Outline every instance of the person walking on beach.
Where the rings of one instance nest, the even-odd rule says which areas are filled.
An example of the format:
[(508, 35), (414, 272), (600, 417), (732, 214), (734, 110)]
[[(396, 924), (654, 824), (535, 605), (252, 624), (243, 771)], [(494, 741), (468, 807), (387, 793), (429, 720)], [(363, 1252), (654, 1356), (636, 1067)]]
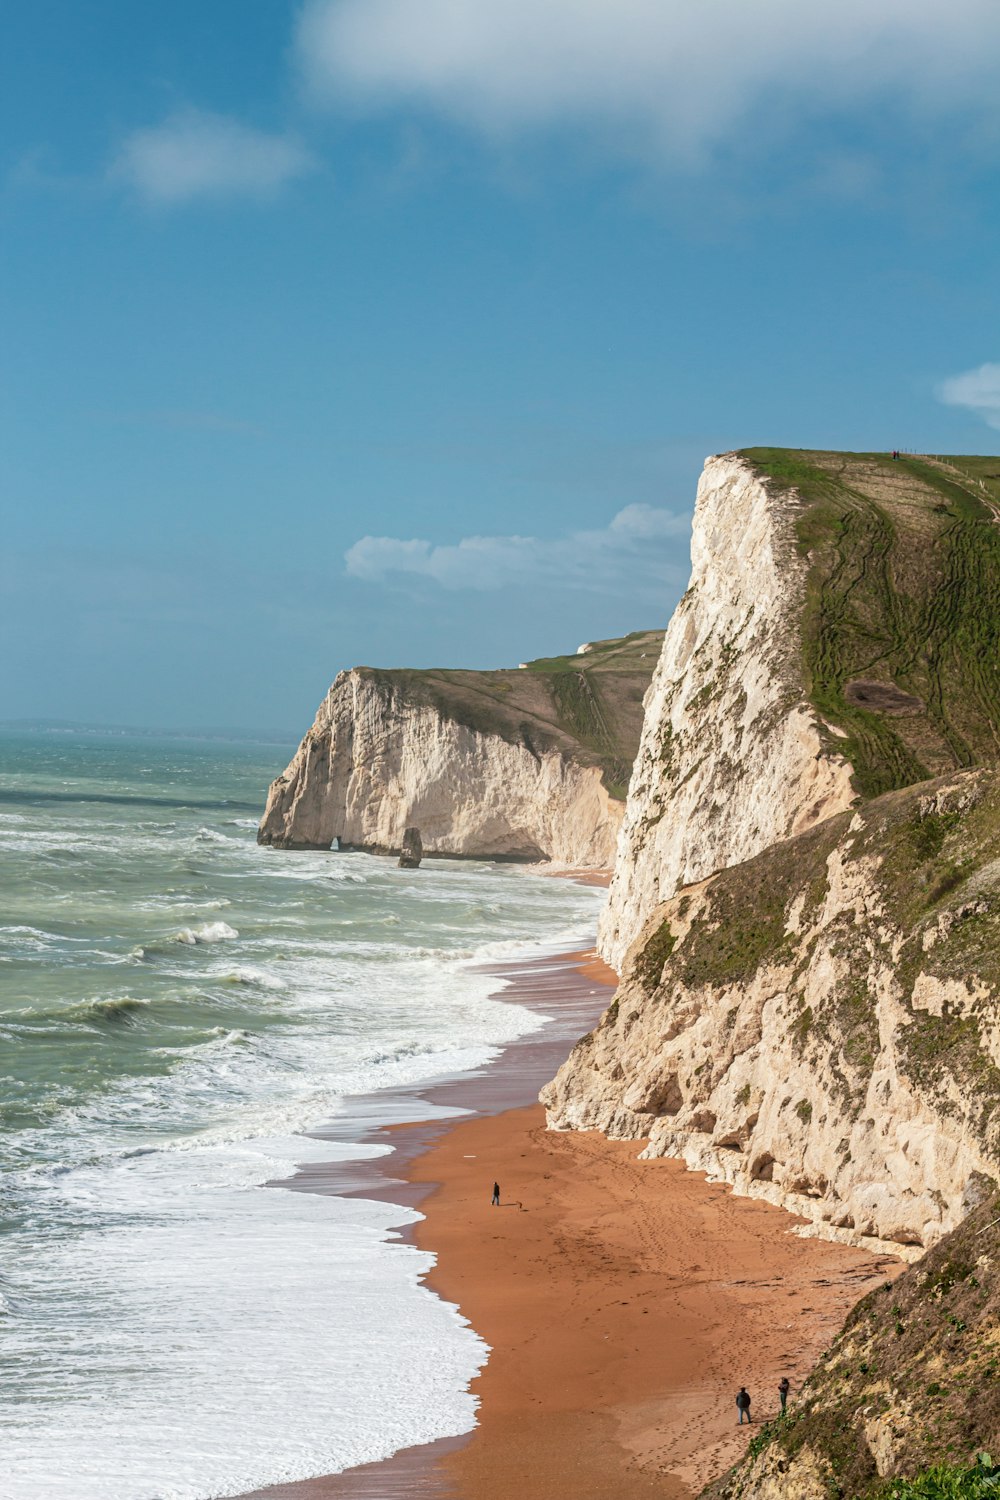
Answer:
[(499, 1183), (495, 1181), (493, 1187), (493, 1192), (491, 1202), (491, 1206), (500, 1206), (500, 1188)]
[(750, 1414), (751, 1398), (746, 1388), (742, 1386), (736, 1397), (736, 1404), (739, 1411), (739, 1425), (743, 1425), (744, 1419), (748, 1424), (752, 1420)]
[(787, 1377), (784, 1377), (779, 1384), (778, 1390), (782, 1415), (786, 1414), (786, 1408), (787, 1400), (790, 1388), (790, 1383)]

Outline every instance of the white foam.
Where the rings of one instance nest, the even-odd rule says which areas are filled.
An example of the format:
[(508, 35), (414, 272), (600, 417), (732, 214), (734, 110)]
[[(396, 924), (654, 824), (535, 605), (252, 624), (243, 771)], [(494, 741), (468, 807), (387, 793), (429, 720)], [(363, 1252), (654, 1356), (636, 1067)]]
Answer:
[[(18, 1235), (8, 1247), (15, 1270), (12, 1299), (22, 1311), (4, 1322), (8, 1376), (21, 1398), (0, 1413), (4, 1500), (203, 1500), (373, 1461), (409, 1444), (469, 1430), (476, 1406), (467, 1389), (487, 1349), (454, 1310), (418, 1285), (432, 1258), (393, 1238), (417, 1213), (391, 1205), (261, 1189), (257, 1184), (289, 1170), (288, 1150), (301, 1158), (309, 1148), (269, 1140), (255, 1150), (132, 1157), (109, 1169), (82, 1168), (56, 1180), (66, 1200), (118, 1223), (113, 1233), (102, 1227), (19, 1254)], [(310, 1154), (343, 1155), (335, 1146), (313, 1142)]]
[[(39, 867), (38, 850), (54, 854), (69, 906), (49, 923), (46, 906), (17, 908), (44, 942), (81, 944), (37, 962), (66, 964), (76, 1008), (97, 999), (115, 1057), (132, 1045), (141, 1061), (90, 1090), (67, 1087), (9, 1147), (3, 1187), (16, 1227), (5, 1238), (3, 1353), (10, 1363), (0, 1388), (1, 1494), (7, 1500), (199, 1500), (335, 1470), (470, 1427), (476, 1405), (467, 1388), (485, 1348), (454, 1312), (418, 1284), (429, 1260), (397, 1238), (413, 1213), (390, 1205), (262, 1188), (298, 1161), (351, 1160), (385, 1151), (289, 1136), (343, 1118), (345, 1095), (366, 1095), (369, 1120), (403, 1107), (385, 1091), (480, 1067), (504, 1043), (541, 1025), (538, 1016), (497, 1000), (498, 981), (474, 967), (485, 961), (580, 946), (590, 939), (598, 894), (483, 866), (437, 865), (428, 881), (404, 882), (389, 862), (365, 856), (283, 855), (255, 846), (248, 818), (244, 838), (197, 838), (199, 813), (127, 828), (97, 823), (26, 839), (25, 871)], [(98, 954), (105, 964), (130, 964), (128, 997), (86, 968)], [(150, 999), (132, 1027), (111, 1025), (133, 1002)], [(45, 924), (95, 934), (81, 941), (42, 932)], [(232, 924), (202, 917), (230, 901)], [(62, 861), (69, 848), (105, 864)], [(546, 932), (544, 945), (512, 937)]]
[(176, 941), (189, 946), (215, 943), (239, 938), (239, 932), (227, 923), (220, 921), (201, 924), (198, 928), (182, 928), (176, 935)]
[(266, 990), (281, 991), (288, 989), (287, 982), (277, 975), (262, 968), (255, 968), (245, 965), (230, 968), (224, 976), (226, 983), (256, 985)]

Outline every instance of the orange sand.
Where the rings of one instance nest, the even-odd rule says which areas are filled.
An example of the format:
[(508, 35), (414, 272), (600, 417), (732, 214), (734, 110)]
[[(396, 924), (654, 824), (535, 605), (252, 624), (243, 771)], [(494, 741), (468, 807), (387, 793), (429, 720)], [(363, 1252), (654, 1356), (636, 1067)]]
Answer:
[[(687, 1500), (739, 1456), (754, 1429), (736, 1426), (735, 1391), (742, 1382), (750, 1388), (756, 1422), (774, 1414), (782, 1374), (797, 1387), (859, 1296), (903, 1269), (898, 1261), (791, 1234), (796, 1219), (769, 1204), (738, 1198), (669, 1160), (639, 1161), (637, 1142), (610, 1142), (600, 1135), (547, 1133), (541, 1106), (503, 1108), (530, 1096), (555, 1067), (551, 1044), (529, 1038), (515, 1044), (483, 1079), (456, 1083), (430, 1096), (460, 1104), (463, 1087), (484, 1107), (504, 1110), (433, 1132), (430, 1145), (401, 1174), (421, 1192), (415, 1240), (439, 1258), (428, 1283), (459, 1308), (494, 1351), (474, 1387), (482, 1403), (477, 1428), (470, 1438), (411, 1450), (385, 1462), (331, 1477), (261, 1491), (255, 1500), (400, 1500), (417, 1495), (452, 1500), (642, 1500)], [(509, 994), (529, 1004), (529, 991), (546, 1010), (605, 1004), (614, 975), (590, 953), (524, 972)], [(494, 1177), (502, 1184), (502, 1207), (489, 1207)]]
[[(783, 1211), (755, 1200), (740, 1199), (669, 1160), (637, 1161), (635, 1142), (609, 1142), (601, 1135), (548, 1133), (539, 1105), (460, 1125), (410, 1168), (413, 1180), (442, 1184), (424, 1204), (416, 1241), (439, 1256), (429, 1283), (461, 1309), (494, 1350), (475, 1388), (482, 1401), (479, 1426), (469, 1442), (442, 1462), (462, 1500), (604, 1500), (617, 1493), (685, 1500), (739, 1456), (750, 1434), (736, 1426), (735, 1392), (742, 1382), (751, 1390), (756, 1420), (775, 1414), (779, 1379), (787, 1373), (795, 1389), (859, 1296), (901, 1268), (897, 1261), (788, 1233), (795, 1221)], [(502, 1208), (490, 1209), (489, 1192), (495, 1174), (501, 1182)]]

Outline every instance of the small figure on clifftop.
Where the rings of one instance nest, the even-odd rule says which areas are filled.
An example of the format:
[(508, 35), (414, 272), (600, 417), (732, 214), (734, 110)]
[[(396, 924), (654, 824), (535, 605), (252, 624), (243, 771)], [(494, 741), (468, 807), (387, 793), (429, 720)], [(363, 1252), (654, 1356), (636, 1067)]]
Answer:
[(739, 1411), (739, 1424), (742, 1425), (745, 1420), (748, 1424), (752, 1420), (750, 1414), (751, 1397), (745, 1387), (742, 1387), (736, 1397), (736, 1404)]
[(500, 1206), (500, 1188), (499, 1183), (495, 1181), (493, 1187), (493, 1192), (491, 1202), (491, 1206)]
[(790, 1382), (786, 1376), (781, 1381), (778, 1388), (781, 1410), (781, 1414), (785, 1415), (787, 1400), (790, 1388)]

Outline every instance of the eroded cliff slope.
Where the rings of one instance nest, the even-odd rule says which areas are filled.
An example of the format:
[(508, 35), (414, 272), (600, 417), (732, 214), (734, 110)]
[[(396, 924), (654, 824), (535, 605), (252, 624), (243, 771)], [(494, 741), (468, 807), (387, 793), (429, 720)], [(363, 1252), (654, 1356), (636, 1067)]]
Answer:
[(732, 865), (862, 799), (964, 766), (996, 760), (1000, 741), (1000, 527), (1000, 459), (890, 459), (883, 455), (753, 449), (708, 460), (699, 488), (694, 518), (691, 583), (671, 622), (651, 689), (600, 940), (603, 955), (617, 968), (654, 906), (683, 886)]
[(794, 1392), (787, 1418), (769, 1423), (751, 1442), (747, 1460), (704, 1492), (704, 1500), (889, 1500), (893, 1481), (936, 1470), (937, 1485), (919, 1489), (921, 1495), (995, 1494), (1000, 1486), (1000, 1472), (987, 1463), (993, 1484), (958, 1486), (957, 1474), (983, 1450), (996, 1456), (1000, 1427), (1000, 1205), (992, 1194), (954, 1231), (896, 1281), (862, 1299), (801, 1392)]
[(617, 996), (596, 1030), (581, 1041), (542, 1096), (552, 1125), (649, 1140), (643, 1154), (676, 1156), (745, 1192), (776, 1201), (812, 1219), (820, 1231), (854, 1241), (877, 1240), (913, 1255), (958, 1224), (1000, 1161), (1000, 772), (978, 768), (884, 795), (677, 894), (657, 910), (631, 952)]
[(662, 632), (639, 632), (621, 640), (593, 643), (581, 655), (537, 660), (520, 669), (494, 672), (355, 669), (338, 675), (289, 767), (271, 786), (258, 841), (285, 847), (330, 847), (332, 843), (378, 851), (399, 850), (406, 826), (419, 827), (425, 853), (546, 861), (577, 867), (610, 866), (642, 722), (642, 703), (662, 642)]

